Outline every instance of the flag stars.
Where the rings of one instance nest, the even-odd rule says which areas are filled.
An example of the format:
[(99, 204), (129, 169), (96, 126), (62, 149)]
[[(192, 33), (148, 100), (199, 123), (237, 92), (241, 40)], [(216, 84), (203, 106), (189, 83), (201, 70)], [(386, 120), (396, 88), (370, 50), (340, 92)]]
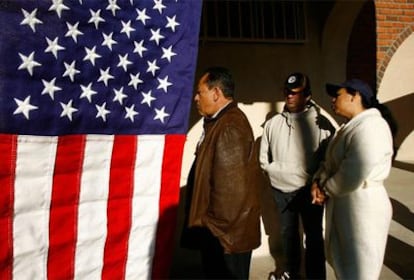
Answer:
[(158, 85), (157, 89), (163, 89), (166, 94), (168, 90), (168, 87), (172, 85), (173, 84), (168, 81), (168, 75), (163, 79), (157, 78), (157, 79), (159, 83), (159, 87)]
[(24, 18), (21, 22), (20, 25), (29, 25), (33, 32), (36, 32), (36, 24), (43, 24), (43, 22), (37, 18), (36, 17), (37, 9), (35, 9), (30, 13), (28, 12), (24, 9), (22, 9), (22, 11)]
[(165, 58), (166, 59), (170, 62), (171, 62), (171, 57), (177, 55), (177, 54), (172, 51), (172, 46), (170, 46), (170, 47), (166, 49), (167, 48), (162, 47), (163, 54), (161, 58)]
[(151, 39), (150, 37), (150, 41), (155, 41), (158, 47), (159, 43), (159, 41), (164, 38), (164, 36), (160, 34), (160, 28), (156, 29), (158, 30), (154, 30), (152, 29), (150, 30), (152, 34)]
[(131, 21), (126, 22), (122, 21), (121, 20), (122, 26), (123, 26), (121, 31), (119, 32), (124, 33), (126, 34), (129, 39), (130, 37), (130, 33), (136, 30), (132, 27), (131, 26)]
[(139, 54), (139, 55), (142, 59), (143, 56), (143, 52), (148, 50), (147, 49), (147, 47), (146, 49), (143, 45), (144, 40), (141, 40), (139, 43), (135, 41), (134, 42), (135, 47), (133, 51), (133, 52)]
[(65, 69), (66, 69), (63, 75), (63, 77), (64, 77), (68, 76), (73, 83), (74, 79), (74, 78), (76, 74), (80, 73), (80, 71), (75, 68), (75, 65), (76, 61), (74, 61), (70, 64), (64, 62)]
[(150, 108), (151, 106), (151, 102), (157, 99), (151, 95), (152, 93), (152, 92), (150, 89), (149, 92), (145, 93), (146, 92), (141, 92), (141, 93), (143, 97), (142, 102), (141, 100), (141, 104), (147, 104)]
[(128, 65), (132, 64), (132, 62), (128, 60), (128, 54), (127, 52), (124, 56), (118, 55), (119, 60), (119, 64), (118, 62), (117, 67), (122, 67), (126, 73)]
[(161, 121), (161, 123), (164, 123), (165, 122), (165, 118), (169, 116), (171, 114), (166, 113), (165, 110), (165, 106), (164, 106), (160, 109), (155, 108), (155, 114), (156, 114), (154, 118), (154, 120), (158, 120), (157, 119)]
[(54, 95), (55, 91), (59, 91), (63, 89), (62, 88), (55, 86), (55, 84), (56, 78), (54, 78), (50, 81), (49, 82), (43, 79), (42, 78), (42, 82), (44, 86), (44, 88), (41, 94), (43, 95), (48, 94), (52, 98), (50, 99), (54, 100)]
[(154, 4), (153, 8), (154, 10), (158, 10), (159, 13), (162, 14), (162, 10), (166, 8), (166, 7), (167, 6), (163, 5), (162, 0), (154, 0)]
[(147, 69), (147, 73), (150, 72), (151, 72), (153, 76), (155, 76), (155, 72), (159, 69), (161, 68), (156, 65), (157, 61), (155, 60), (151, 61), (153, 62), (147, 61), (148, 68)]
[(74, 113), (79, 110), (77, 109), (72, 106), (73, 100), (71, 100), (66, 104), (60, 101), (60, 104), (62, 108), (63, 109), (61, 115), (60, 113), (60, 117), (66, 117), (71, 121), (72, 121), (72, 117), (73, 113)]
[(117, 90), (118, 89), (113, 89), (113, 90), (115, 94), (115, 96), (113, 100), (114, 102), (117, 101), (118, 101), (121, 106), (123, 103), (123, 99), (127, 97), (127, 95), (123, 93), (124, 87), (121, 87), (121, 88)]
[(95, 61), (96, 59), (101, 57), (101, 55), (97, 54), (96, 51), (96, 46), (95, 46), (91, 49), (90, 49), (86, 47), (85, 48), (86, 55), (85, 56), (83, 59), (83, 61), (89, 60), (94, 67), (95, 65)]
[(102, 46), (104, 46), (108, 47), (108, 49), (112, 51), (112, 45), (117, 44), (117, 42), (116, 41), (112, 39), (113, 33), (112, 31), (109, 35), (108, 35), (104, 33), (102, 33), (102, 34), (104, 38), (104, 42), (103, 40)]
[(134, 104), (129, 107), (125, 107), (126, 115), (125, 114), (125, 119), (130, 119), (132, 123), (133, 121), (134, 123), (134, 117), (139, 114), (136, 110), (135, 112), (135, 106)]
[(65, 37), (72, 37), (72, 38), (76, 44), (77, 42), (77, 38), (79, 35), (83, 35), (83, 32), (79, 31), (78, 27), (79, 23), (79, 22), (73, 25), (67, 22), (66, 23), (68, 30), (66, 34), (65, 33)]
[(108, 10), (112, 11), (112, 15), (115, 16), (117, 10), (120, 10), (120, 8), (117, 4), (117, 0), (108, 0), (108, 4), (109, 3), (107, 7), (106, 6), (106, 10)]
[(16, 98), (14, 98), (15, 103), (16, 101), (17, 106), (16, 110), (13, 113), (14, 115), (19, 114), (23, 114), (28, 121), (29, 119), (29, 114), (31, 110), (39, 109), (37, 108), (39, 107), (30, 104), (30, 96), (27, 96), (23, 101)]
[(128, 86), (133, 86), (136, 91), (138, 85), (144, 82), (139, 78), (140, 74), (140, 73), (135, 74), (137, 75), (130, 74), (130, 83), (129, 81)]
[(57, 55), (58, 51), (65, 50), (65, 47), (60, 46), (58, 43), (58, 37), (56, 37), (53, 41), (46, 37), (46, 39), (48, 46), (45, 50), (45, 52), (51, 52), (55, 57), (57, 60)]
[(146, 24), (146, 20), (148, 20), (152, 18), (150, 17), (146, 14), (146, 9), (145, 7), (142, 11), (138, 9), (136, 9), (137, 15), (136, 21), (137, 20), (138, 22), (138, 20), (142, 22), (145, 27)]
[(97, 105), (95, 105), (96, 109), (97, 109), (97, 113), (96, 118), (102, 118), (103, 121), (106, 122), (106, 115), (110, 113), (110, 111), (105, 108), (106, 106), (106, 102), (104, 102), (101, 106)]
[(89, 102), (90, 104), (92, 101), (92, 96), (98, 93), (92, 89), (92, 83), (90, 83), (86, 86), (82, 85), (80, 85), (82, 93), (81, 91), (80, 99), (81, 98), (86, 98)]
[(96, 12), (91, 9), (90, 10), (91, 17), (88, 22), (89, 23), (94, 23), (96, 29), (100, 28), (99, 27), (99, 23), (101, 22), (105, 22), (105, 21), (100, 15), (101, 11), (100, 9), (96, 11)]
[(171, 18), (167, 16), (166, 18), (168, 22), (166, 26), (166, 28), (170, 28), (173, 32), (175, 32), (175, 28), (181, 24), (176, 21), (176, 15), (175, 15)]
[(100, 76), (98, 80), (98, 82), (102, 81), (105, 85), (106, 86), (108, 86), (108, 82), (110, 79), (114, 79), (114, 76), (113, 76), (109, 73), (110, 67), (106, 67), (108, 68), (105, 70), (100, 69)]
[(18, 70), (27, 69), (31, 77), (33, 74), (33, 68), (36, 67), (41, 66), (41, 64), (35, 61), (34, 58), (34, 52), (33, 52), (28, 56), (26, 56), (20, 53), (19, 54), (20, 57), (22, 61), (23, 62), (19, 65)]
[(69, 8), (65, 5), (63, 4), (63, 0), (52, 0), (53, 4), (50, 6), (49, 11), (56, 11), (57, 14), (60, 19), (61, 17), (62, 11), (65, 10), (69, 10)]

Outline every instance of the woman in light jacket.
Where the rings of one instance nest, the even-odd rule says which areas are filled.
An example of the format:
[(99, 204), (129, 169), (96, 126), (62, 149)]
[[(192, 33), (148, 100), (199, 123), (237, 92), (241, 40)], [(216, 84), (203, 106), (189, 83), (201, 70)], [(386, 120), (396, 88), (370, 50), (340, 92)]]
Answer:
[(396, 130), (395, 124), (387, 108), (379, 103), (371, 88), (361, 80), (353, 79), (338, 85), (326, 84), (326, 90), (332, 98), (332, 106), (335, 113), (340, 116), (344, 117), (347, 121), (337, 132), (327, 149), (325, 160), (316, 174), (312, 189), (313, 203), (318, 204), (326, 203), (326, 218), (325, 241), (327, 260), (333, 268), (338, 279), (378, 279), (382, 267), (388, 232), (392, 216), (392, 209), (389, 197), (383, 184), (390, 172), (393, 155), (393, 135)]

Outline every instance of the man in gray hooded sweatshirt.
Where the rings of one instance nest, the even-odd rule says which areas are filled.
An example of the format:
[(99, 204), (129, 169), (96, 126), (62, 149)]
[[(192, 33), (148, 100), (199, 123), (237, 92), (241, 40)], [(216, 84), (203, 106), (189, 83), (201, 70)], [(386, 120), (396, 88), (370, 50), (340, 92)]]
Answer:
[(299, 222), (301, 218), (305, 236), (305, 257), (306, 279), (325, 279), (326, 275), (322, 228), (323, 208), (312, 204), (310, 190), (311, 180), (324, 156), (326, 145), (335, 132), (334, 126), (327, 118), (320, 114), (320, 110), (311, 99), (311, 90), (309, 78), (302, 73), (292, 73), (287, 78), (284, 85), (285, 106), (283, 112), (274, 116), (265, 123), (260, 148), (260, 163), (261, 167), (269, 177), (272, 188), (272, 192), (280, 215), (280, 234), (282, 243), (284, 264), (277, 267), (276, 271), (270, 275), (272, 279), (295, 279), (300, 278), (301, 254), (301, 243)]

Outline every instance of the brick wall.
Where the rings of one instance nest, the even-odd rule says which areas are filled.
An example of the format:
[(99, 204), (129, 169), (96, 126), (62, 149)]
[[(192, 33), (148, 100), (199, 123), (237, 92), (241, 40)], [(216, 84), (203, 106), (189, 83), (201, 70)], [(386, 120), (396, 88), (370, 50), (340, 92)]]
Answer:
[(414, 0), (375, 0), (377, 31), (377, 84), (379, 85), (390, 60), (398, 48), (406, 38), (414, 32)]

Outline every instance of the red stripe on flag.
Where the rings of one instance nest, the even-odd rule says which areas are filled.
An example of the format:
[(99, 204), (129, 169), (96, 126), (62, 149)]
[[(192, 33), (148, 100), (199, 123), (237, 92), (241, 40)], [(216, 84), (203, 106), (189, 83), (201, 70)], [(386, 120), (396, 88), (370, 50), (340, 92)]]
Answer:
[(166, 135), (165, 142), (164, 152), (162, 168), (161, 186), (159, 208), (159, 218), (156, 237), (156, 242), (152, 268), (152, 279), (168, 279), (172, 257), (176, 224), (177, 216), (177, 211), (179, 200), (179, 194), (180, 188), (179, 184), (180, 180), (182, 162), (183, 150), (185, 139), (185, 135)]
[(0, 279), (6, 279), (4, 280), (12, 279), (13, 268), (13, 225), (14, 191), (14, 185), (16, 161), (17, 137), (16, 135), (0, 135), (0, 156), (1, 154), (0, 163)]
[(107, 237), (104, 252), (104, 264), (102, 272), (102, 279), (124, 279), (128, 248), (128, 243), (131, 224), (132, 198), (133, 191), (135, 156), (137, 147), (136, 140), (136, 136), (115, 136), (112, 154), (107, 211), (108, 224)]
[(72, 279), (74, 275), (74, 261), (77, 233), (77, 219), (80, 184), (85, 142), (85, 136), (77, 135), (63, 136), (59, 137), (56, 154), (50, 211), (48, 264), (47, 268), (48, 272), (48, 279)]

